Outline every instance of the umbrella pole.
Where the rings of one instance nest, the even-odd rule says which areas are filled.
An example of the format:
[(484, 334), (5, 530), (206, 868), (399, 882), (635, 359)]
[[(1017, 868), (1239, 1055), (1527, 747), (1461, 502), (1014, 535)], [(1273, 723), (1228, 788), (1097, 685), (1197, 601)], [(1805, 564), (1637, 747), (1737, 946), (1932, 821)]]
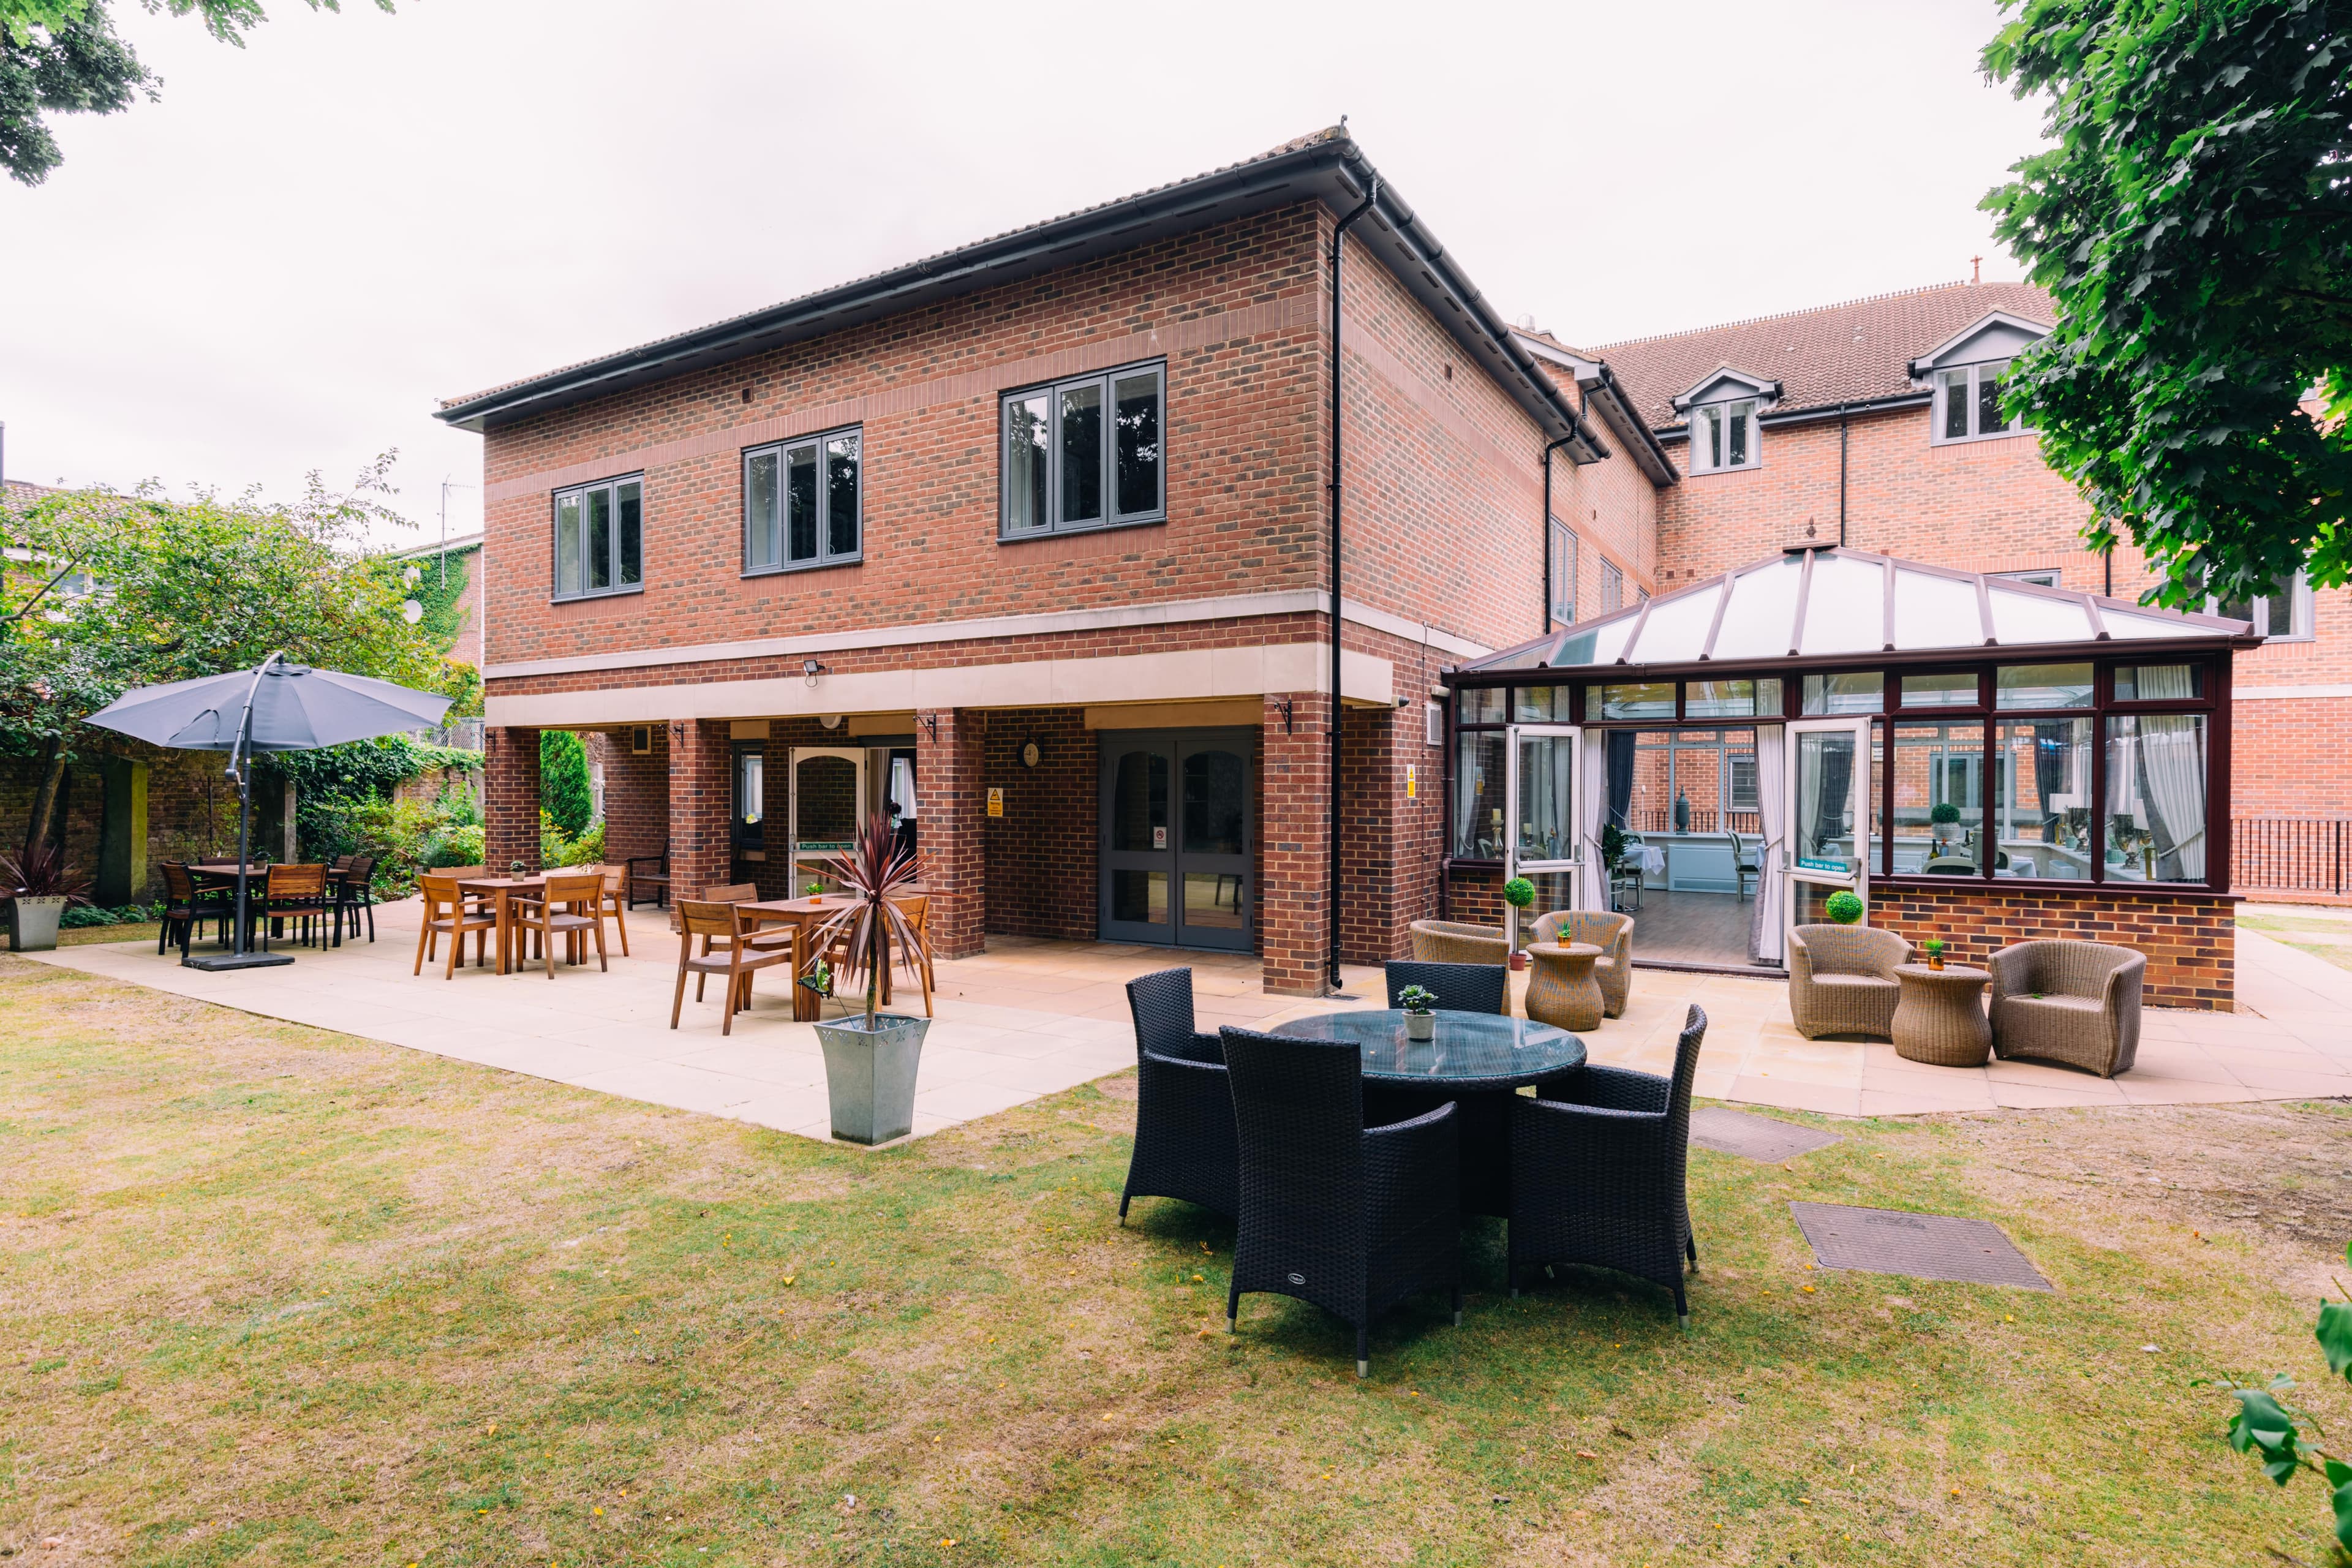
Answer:
[(282, 965), (294, 962), (290, 954), (274, 952), (256, 954), (247, 951), (250, 837), (250, 752), (254, 699), (261, 678), (284, 654), (274, 651), (256, 672), (244, 706), (237, 739), (232, 750), (229, 774), (238, 781), (240, 803), (237, 886), (232, 947), (228, 953), (184, 958), (183, 966), (209, 970), (219, 970)]
[(247, 911), (250, 813), (250, 791), (249, 768), (239, 773), (240, 809), (237, 885), (232, 953), (244, 954), (249, 928)]

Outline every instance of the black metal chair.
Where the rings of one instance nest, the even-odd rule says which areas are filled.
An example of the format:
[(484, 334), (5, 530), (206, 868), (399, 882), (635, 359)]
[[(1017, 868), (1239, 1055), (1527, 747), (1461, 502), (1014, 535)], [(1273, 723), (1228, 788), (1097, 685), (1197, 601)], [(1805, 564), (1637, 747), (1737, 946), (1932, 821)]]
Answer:
[(1389, 1008), (1398, 1008), (1398, 994), (1407, 986), (1418, 984), (1437, 996), (1439, 1007), (1454, 1010), (1499, 1014), (1507, 1014), (1507, 968), (1499, 964), (1472, 964), (1391, 959), (1384, 967)]
[(1359, 1377), (1369, 1376), (1369, 1326), (1374, 1319), (1412, 1293), (1448, 1290), (1455, 1324), (1461, 1320), (1456, 1129), (1451, 1102), (1404, 1122), (1369, 1128), (1362, 1126), (1361, 1050), (1353, 1043), (1296, 1039), (1227, 1027), (1222, 1031), (1240, 1148), (1240, 1208), (1228, 1305), (1229, 1331), (1237, 1326), (1239, 1301), (1244, 1292), (1279, 1293), (1318, 1305), (1354, 1325)]
[(339, 947), (347, 928), (353, 939), (360, 935), (363, 910), (367, 939), (372, 942), (376, 939), (372, 917), (375, 901), (371, 881), (378, 858), (369, 855), (352, 856), (333, 880), (332, 895), (335, 907), (334, 941)]
[(1122, 1225), (1133, 1196), (1147, 1195), (1178, 1198), (1211, 1209), (1230, 1219), (1238, 1215), (1238, 1161), (1233, 1103), (1220, 1037), (1195, 1030), (1192, 970), (1181, 967), (1142, 975), (1127, 985), (1137, 1038), (1139, 1076), (1137, 1131), (1119, 1213)]
[(1538, 1098), (1515, 1100), (1511, 1127), (1512, 1189), (1507, 1274), (1514, 1297), (1528, 1268), (1575, 1263), (1602, 1267), (1653, 1281), (1672, 1289), (1678, 1322), (1687, 1328), (1688, 1308), (1684, 1281), (1684, 1258), (1696, 1269), (1697, 1254), (1689, 1221), (1685, 1183), (1692, 1083), (1707, 1021), (1701, 1008), (1692, 1005), (1680, 1037), (1673, 1079), (1595, 1065), (1538, 1085)]

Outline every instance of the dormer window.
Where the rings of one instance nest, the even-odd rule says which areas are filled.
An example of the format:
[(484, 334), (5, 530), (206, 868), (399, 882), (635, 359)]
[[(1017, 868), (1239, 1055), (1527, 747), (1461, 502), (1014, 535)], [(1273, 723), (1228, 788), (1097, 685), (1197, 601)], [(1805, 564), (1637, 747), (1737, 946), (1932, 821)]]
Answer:
[(2023, 420), (2005, 418), (2000, 406), (2002, 384), (2015, 353), (2048, 334), (2049, 326), (2001, 311), (1992, 310), (1934, 349), (1908, 363), (1914, 384), (1926, 387), (1932, 395), (1930, 441), (1938, 445), (2010, 437), (2025, 431)]
[(1685, 417), (1689, 444), (1686, 471), (1695, 475), (1751, 468), (1760, 466), (1760, 417), (1778, 397), (1780, 384), (1725, 365), (1672, 401)]
[(2000, 387), (2009, 363), (2005, 360), (1939, 370), (1937, 374), (1935, 426), (1938, 444), (2013, 435), (2024, 430), (2023, 420), (2005, 418), (2000, 410)]

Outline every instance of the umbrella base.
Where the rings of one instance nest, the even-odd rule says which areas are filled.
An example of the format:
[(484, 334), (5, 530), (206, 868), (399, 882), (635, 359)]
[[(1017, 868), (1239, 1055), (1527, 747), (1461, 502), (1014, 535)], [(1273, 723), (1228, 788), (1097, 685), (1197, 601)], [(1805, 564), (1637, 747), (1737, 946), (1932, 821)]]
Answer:
[(214, 972), (287, 965), (295, 962), (293, 955), (278, 952), (248, 952), (242, 953), (215, 953), (194, 954), (184, 959), (184, 967)]

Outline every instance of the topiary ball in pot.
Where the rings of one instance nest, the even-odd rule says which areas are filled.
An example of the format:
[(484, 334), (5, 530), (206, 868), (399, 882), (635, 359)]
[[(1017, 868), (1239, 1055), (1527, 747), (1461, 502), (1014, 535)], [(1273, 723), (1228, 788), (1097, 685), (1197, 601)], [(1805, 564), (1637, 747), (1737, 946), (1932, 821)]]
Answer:
[(1864, 901), (1853, 892), (1842, 890), (1830, 895), (1824, 905), (1825, 911), (1832, 920), (1840, 925), (1852, 925), (1860, 921), (1865, 912)]
[(1523, 910), (1531, 906), (1536, 897), (1536, 889), (1531, 880), (1523, 877), (1513, 877), (1503, 885), (1502, 896), (1506, 902), (1514, 908)]
[(1930, 822), (1939, 826), (1956, 824), (1961, 819), (1960, 808), (1953, 802), (1944, 801), (1933, 805), (1930, 811)]

